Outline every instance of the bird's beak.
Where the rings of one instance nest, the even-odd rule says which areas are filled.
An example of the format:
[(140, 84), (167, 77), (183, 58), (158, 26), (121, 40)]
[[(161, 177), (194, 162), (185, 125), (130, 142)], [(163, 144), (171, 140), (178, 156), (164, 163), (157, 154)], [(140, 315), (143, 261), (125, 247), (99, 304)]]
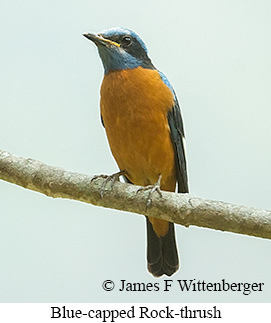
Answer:
[(119, 47), (120, 47), (120, 44), (109, 39), (107, 39), (98, 34), (88, 33), (84, 33), (83, 36), (92, 41), (98, 46), (99, 45), (104, 45), (108, 47), (114, 46)]

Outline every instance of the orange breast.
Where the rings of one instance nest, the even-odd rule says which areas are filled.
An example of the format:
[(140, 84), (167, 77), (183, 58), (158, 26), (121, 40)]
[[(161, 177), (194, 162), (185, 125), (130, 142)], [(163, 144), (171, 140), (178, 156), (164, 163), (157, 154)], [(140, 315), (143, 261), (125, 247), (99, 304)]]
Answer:
[(170, 136), (170, 131), (167, 118), (167, 114), (174, 102), (172, 91), (164, 84), (157, 70), (144, 69), (140, 67), (132, 70), (115, 71), (108, 73), (104, 78), (101, 88), (101, 113), (112, 153), (120, 169), (127, 171), (127, 176), (133, 184), (142, 185), (154, 184), (161, 173), (162, 176), (161, 188), (165, 190), (174, 191), (176, 183), (175, 164), (174, 151)]

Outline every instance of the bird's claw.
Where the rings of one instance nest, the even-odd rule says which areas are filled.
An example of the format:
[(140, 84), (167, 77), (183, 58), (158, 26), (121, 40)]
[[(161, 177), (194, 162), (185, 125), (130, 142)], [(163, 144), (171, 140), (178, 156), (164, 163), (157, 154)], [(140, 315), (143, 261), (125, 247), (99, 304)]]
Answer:
[(109, 182), (111, 182), (110, 190), (113, 186), (116, 181), (119, 181), (120, 176), (124, 175), (125, 173), (125, 171), (120, 171), (111, 175), (103, 175), (105, 174), (100, 175), (96, 175), (91, 179), (91, 183), (94, 180), (101, 178), (103, 178), (105, 179), (102, 185), (100, 190), (100, 194), (101, 198), (103, 198), (105, 190), (106, 187)]
[(150, 205), (152, 201), (152, 194), (156, 191), (160, 196), (161, 197), (163, 196), (162, 193), (160, 186), (161, 184), (161, 175), (159, 175), (158, 181), (154, 184), (153, 185), (149, 185), (139, 188), (137, 192), (142, 191), (144, 191), (149, 190), (147, 202), (146, 206), (146, 210)]

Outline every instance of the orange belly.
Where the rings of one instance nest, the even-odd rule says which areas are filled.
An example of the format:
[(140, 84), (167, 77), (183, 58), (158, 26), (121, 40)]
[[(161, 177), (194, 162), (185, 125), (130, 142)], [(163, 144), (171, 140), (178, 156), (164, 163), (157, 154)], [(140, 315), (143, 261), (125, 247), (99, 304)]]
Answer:
[(164, 84), (157, 70), (144, 69), (140, 67), (135, 69), (110, 72), (104, 78), (101, 88), (101, 113), (112, 153), (120, 169), (126, 171), (128, 177), (131, 182), (137, 185), (146, 185), (156, 183), (161, 173), (161, 188), (170, 191), (175, 191), (176, 181), (175, 159), (173, 146), (170, 135), (170, 131), (167, 118), (167, 114), (175, 102), (171, 90)]

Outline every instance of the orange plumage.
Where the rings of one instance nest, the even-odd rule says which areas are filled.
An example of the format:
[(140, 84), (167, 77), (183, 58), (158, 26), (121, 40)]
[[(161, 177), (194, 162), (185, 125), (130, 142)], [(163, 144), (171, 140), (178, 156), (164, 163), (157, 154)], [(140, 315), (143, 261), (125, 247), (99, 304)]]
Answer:
[[(175, 191), (176, 183), (175, 161), (173, 145), (170, 136), (170, 130), (168, 125), (167, 114), (173, 105), (174, 99), (171, 90), (164, 84), (157, 70), (144, 69), (140, 67), (132, 70), (113, 71), (104, 76), (101, 88), (101, 113), (112, 153), (120, 169), (125, 171), (128, 178), (131, 182), (137, 185), (144, 185), (155, 184), (161, 174), (161, 189), (169, 191)], [(167, 232), (168, 227), (167, 222), (152, 218), (151, 221), (155, 231), (158, 236), (164, 236)]]

